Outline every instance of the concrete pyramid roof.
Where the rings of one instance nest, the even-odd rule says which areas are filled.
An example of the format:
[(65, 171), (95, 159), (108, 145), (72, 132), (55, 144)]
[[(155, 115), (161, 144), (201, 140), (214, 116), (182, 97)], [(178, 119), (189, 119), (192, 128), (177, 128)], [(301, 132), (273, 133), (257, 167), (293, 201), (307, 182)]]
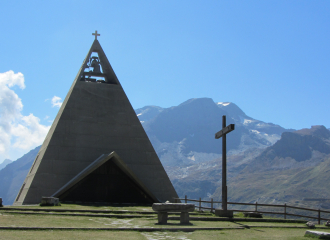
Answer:
[[(103, 50), (98, 40), (94, 41), (48, 133), (30, 170), (18, 194), (14, 205), (31, 204), (36, 204), (40, 202), (42, 196), (50, 196), (76, 176), (102, 154), (115, 151), (134, 174), (159, 201), (163, 202), (167, 200), (172, 201), (174, 197), (178, 197), (159, 159), (131, 105)], [(91, 56), (95, 56), (95, 52), (98, 57), (100, 72), (96, 71), (97, 67), (90, 71), (86, 71), (91, 64)], [(103, 78), (104, 80), (94, 81), (98, 78)]]

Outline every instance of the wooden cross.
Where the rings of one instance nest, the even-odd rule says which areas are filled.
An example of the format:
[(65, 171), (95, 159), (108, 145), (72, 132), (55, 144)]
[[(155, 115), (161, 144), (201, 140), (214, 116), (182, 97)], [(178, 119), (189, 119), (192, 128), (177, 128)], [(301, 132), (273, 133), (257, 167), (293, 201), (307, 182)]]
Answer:
[(227, 134), (235, 129), (235, 124), (231, 124), (227, 126), (226, 125), (226, 117), (227, 116), (223, 115), (222, 120), (222, 127), (224, 128), (215, 134), (215, 138), (218, 139), (222, 137), (222, 209), (225, 211), (227, 211), (227, 194), (226, 175), (227, 171), (226, 170), (226, 134)]
[(95, 40), (97, 40), (97, 36), (100, 36), (100, 33), (99, 35), (96, 29), (95, 33), (93, 33), (91, 34), (95, 36)]

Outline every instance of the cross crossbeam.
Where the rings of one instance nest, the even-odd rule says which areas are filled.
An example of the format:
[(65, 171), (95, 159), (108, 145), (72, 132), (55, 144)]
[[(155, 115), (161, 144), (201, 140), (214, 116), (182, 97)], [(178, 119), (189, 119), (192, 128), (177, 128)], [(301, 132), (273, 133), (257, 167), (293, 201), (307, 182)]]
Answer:
[(215, 138), (218, 139), (222, 137), (223, 135), (227, 134), (235, 129), (235, 124), (231, 124), (221, 130), (215, 134)]

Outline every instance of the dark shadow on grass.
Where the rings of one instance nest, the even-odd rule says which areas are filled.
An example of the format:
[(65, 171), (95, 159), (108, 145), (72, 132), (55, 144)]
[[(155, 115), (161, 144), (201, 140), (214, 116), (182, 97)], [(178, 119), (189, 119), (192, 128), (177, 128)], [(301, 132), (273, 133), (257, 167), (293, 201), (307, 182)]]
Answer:
[(61, 202), (64, 204), (70, 205), (70, 204), (83, 206), (96, 207), (150, 207), (153, 205), (151, 204), (143, 204), (125, 203), (108, 203), (104, 202), (96, 203), (90, 203), (72, 202)]
[(167, 223), (165, 224), (155, 223), (155, 225), (160, 225), (167, 226), (165, 225), (174, 226), (192, 226), (195, 224), (189, 223), (185, 224), (175, 223)]
[(233, 221), (232, 222), (241, 226), (245, 228), (249, 229), (251, 228), (247, 225), (243, 224)]

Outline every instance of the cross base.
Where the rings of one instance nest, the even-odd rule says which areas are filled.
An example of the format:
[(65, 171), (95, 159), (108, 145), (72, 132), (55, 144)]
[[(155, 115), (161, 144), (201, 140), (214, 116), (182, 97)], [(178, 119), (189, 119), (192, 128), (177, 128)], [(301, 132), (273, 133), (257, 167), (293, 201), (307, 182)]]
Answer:
[(233, 211), (231, 210), (215, 209), (215, 215), (221, 217), (226, 217), (233, 218)]

